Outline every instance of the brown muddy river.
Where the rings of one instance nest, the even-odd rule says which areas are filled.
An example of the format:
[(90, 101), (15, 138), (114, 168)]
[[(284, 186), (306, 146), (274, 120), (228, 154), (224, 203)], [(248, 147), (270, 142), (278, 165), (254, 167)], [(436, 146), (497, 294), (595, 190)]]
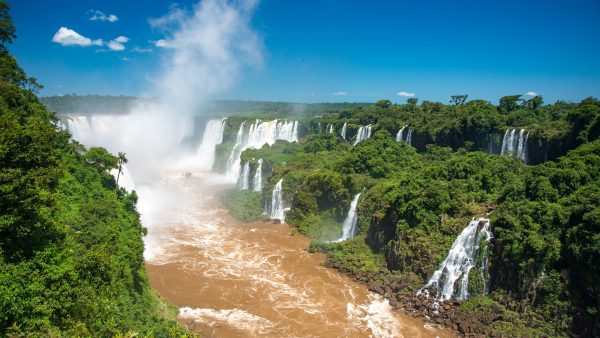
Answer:
[(365, 286), (357, 283), (333, 270), (322, 267), (323, 255), (307, 253), (309, 240), (301, 235), (290, 236), (291, 229), (287, 225), (264, 222), (242, 223), (232, 218), (221, 206), (215, 194), (231, 185), (219, 184), (219, 178), (214, 176), (184, 178), (175, 176), (148, 185), (136, 187), (140, 196), (139, 208), (149, 233), (146, 239), (146, 261), (151, 284), (165, 298), (179, 308), (179, 320), (195, 332), (208, 337), (447, 337), (454, 336), (450, 331), (435, 328), (419, 319), (395, 312), (382, 297), (368, 291)]

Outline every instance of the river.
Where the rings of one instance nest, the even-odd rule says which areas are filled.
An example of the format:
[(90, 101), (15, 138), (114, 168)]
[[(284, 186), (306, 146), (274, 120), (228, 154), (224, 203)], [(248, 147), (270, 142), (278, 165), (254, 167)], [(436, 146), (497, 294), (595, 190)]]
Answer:
[(291, 229), (288, 225), (265, 222), (242, 223), (232, 218), (222, 207), (218, 199), (218, 192), (231, 186), (223, 182), (219, 176), (209, 175), (200, 177), (186, 177), (175, 175), (152, 183), (135, 187), (140, 197), (138, 208), (149, 233), (145, 240), (146, 247), (145, 258), (151, 285), (165, 298), (180, 309), (178, 319), (193, 331), (207, 337), (434, 337), (453, 337), (453, 332), (432, 327), (421, 319), (403, 315), (393, 310), (382, 297), (368, 291), (366, 287), (335, 271), (322, 266), (324, 255), (307, 253), (309, 240), (302, 235), (290, 235)]

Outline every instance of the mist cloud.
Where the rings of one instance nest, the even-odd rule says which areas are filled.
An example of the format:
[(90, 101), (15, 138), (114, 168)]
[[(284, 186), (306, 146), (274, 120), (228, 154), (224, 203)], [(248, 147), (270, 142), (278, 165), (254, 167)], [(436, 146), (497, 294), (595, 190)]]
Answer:
[(243, 66), (261, 66), (263, 58), (262, 53), (263, 48), (261, 40), (251, 26), (252, 15), (257, 5), (257, 1), (249, 0), (236, 1), (216, 0), (204, 0), (194, 6), (190, 12), (177, 7), (172, 7), (170, 12), (163, 17), (150, 20), (150, 24), (155, 28), (165, 32), (165, 37), (155, 42), (156, 47), (168, 47), (162, 50), (166, 53), (161, 74), (155, 79), (156, 94), (172, 107), (177, 107), (181, 113), (190, 113), (200, 104), (210, 97), (231, 87), (238, 77)]

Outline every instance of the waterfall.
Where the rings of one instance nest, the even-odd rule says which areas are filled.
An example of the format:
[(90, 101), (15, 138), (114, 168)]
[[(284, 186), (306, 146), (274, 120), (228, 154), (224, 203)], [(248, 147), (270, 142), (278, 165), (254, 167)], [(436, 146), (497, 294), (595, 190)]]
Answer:
[(214, 164), (215, 158), (215, 150), (217, 145), (223, 143), (223, 134), (225, 125), (226, 117), (221, 119), (215, 119), (209, 120), (205, 128), (201, 143), (197, 150), (196, 154), (203, 159), (202, 169), (208, 171), (212, 170)]
[[(447, 256), (438, 268), (433, 274), (426, 285), (418, 294), (427, 294), (426, 289), (430, 287), (437, 289), (437, 299), (444, 300), (453, 298), (465, 300), (468, 295), (468, 287), (469, 273), (471, 269), (477, 267), (477, 262), (480, 255), (486, 256), (486, 250), (481, 251), (481, 242), (490, 240), (492, 236), (489, 226), (489, 219), (483, 218), (471, 221), (455, 240)], [(487, 265), (487, 257), (485, 257), (479, 266), (479, 272), (484, 280), (484, 271)]]
[(322, 123), (318, 122), (318, 133), (321, 133), (321, 124)]
[(285, 222), (285, 213), (290, 209), (284, 207), (283, 195), (282, 186), (283, 179), (280, 179), (276, 184), (272, 192), (272, 196), (271, 198), (270, 205), (267, 203), (265, 210), (265, 214), (266, 214), (273, 220), (280, 220), (282, 223)]
[(504, 134), (501, 151), (501, 155), (513, 156), (521, 159), (526, 162), (527, 150), (527, 145), (529, 133), (524, 129), (520, 129), (517, 136), (517, 129), (507, 129)]
[(121, 164), (121, 171), (120, 175), (118, 172), (118, 168), (110, 170), (110, 174), (117, 180), (117, 176), (118, 178), (118, 183), (117, 181), (118, 186), (124, 189), (128, 192), (130, 193), (135, 189), (133, 177), (128, 169), (125, 164)]
[(254, 149), (261, 148), (264, 144), (273, 145), (276, 140), (284, 140), (290, 142), (298, 142), (298, 121), (281, 121), (277, 120), (269, 121), (264, 121), (256, 120), (256, 122), (251, 124), (247, 130), (244, 126), (244, 122), (239, 128), (236, 143), (231, 152), (227, 164), (226, 175), (231, 181), (235, 181), (239, 176), (241, 167), (240, 164), (240, 157), (242, 152), (247, 149)]
[(330, 124), (328, 127), (328, 133), (334, 133), (334, 128), (333, 124)]
[(409, 128), (406, 139), (406, 143), (409, 145), (412, 145), (412, 141), (413, 129), (411, 128)]
[(341, 136), (345, 141), (346, 137), (347, 124), (345, 121), (342, 127), (341, 133), (340, 134)]
[[(396, 141), (398, 142), (403, 141), (408, 144), (411, 145), (412, 141), (412, 135), (413, 131), (412, 128), (406, 128), (409, 126), (405, 125), (398, 132), (396, 136)], [(407, 131), (405, 136), (405, 133), (406, 129)]]
[(371, 135), (372, 129), (372, 125), (369, 124), (369, 125), (363, 127), (363, 126), (360, 127), (357, 133), (355, 141), (353, 145), (355, 145), (364, 140), (368, 139)]
[(249, 180), (250, 170), (249, 163), (247, 160), (244, 164), (242, 172), (239, 180), (239, 184), (240, 190), (248, 190), (249, 188)]
[(253, 180), (253, 191), (256, 192), (261, 192), (262, 190), (262, 166), (263, 160), (259, 158), (258, 162), (258, 166), (255, 173)]
[(342, 236), (336, 241), (343, 241), (353, 237), (356, 235), (356, 228), (358, 219), (356, 209), (361, 193), (357, 193), (354, 197), (352, 201), (346, 217), (343, 224)]

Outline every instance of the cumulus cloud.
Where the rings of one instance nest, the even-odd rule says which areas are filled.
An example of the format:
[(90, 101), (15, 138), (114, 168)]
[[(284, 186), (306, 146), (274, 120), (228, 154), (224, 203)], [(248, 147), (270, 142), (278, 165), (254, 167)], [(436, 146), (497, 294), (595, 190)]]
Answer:
[(332, 94), (335, 96), (346, 96), (348, 93), (344, 91), (339, 91)]
[(107, 15), (101, 11), (94, 9), (88, 10), (88, 14), (92, 16), (88, 20), (95, 21), (103, 21), (114, 22), (118, 20), (118, 18), (116, 15), (112, 14)]
[(530, 96), (534, 97), (539, 95), (538, 93), (533, 91), (530, 91), (525, 94), (528, 96)]
[(58, 43), (64, 46), (85, 46), (83, 47), (92, 46), (102, 46), (103, 44), (102, 40), (100, 39), (93, 40), (87, 37), (81, 35), (75, 31), (71, 29), (64, 27), (60, 27), (58, 31), (54, 35), (52, 39), (53, 42)]
[(403, 91), (401, 91), (397, 93), (398, 96), (405, 97), (414, 97), (415, 95), (415, 93)]
[(125, 43), (129, 41), (129, 38), (124, 36), (119, 36), (113, 40), (120, 43)]
[(108, 48), (113, 51), (122, 51), (126, 49), (124, 43), (128, 42), (130, 38), (123, 36), (118, 36), (118, 37), (108, 42), (107, 45)]

